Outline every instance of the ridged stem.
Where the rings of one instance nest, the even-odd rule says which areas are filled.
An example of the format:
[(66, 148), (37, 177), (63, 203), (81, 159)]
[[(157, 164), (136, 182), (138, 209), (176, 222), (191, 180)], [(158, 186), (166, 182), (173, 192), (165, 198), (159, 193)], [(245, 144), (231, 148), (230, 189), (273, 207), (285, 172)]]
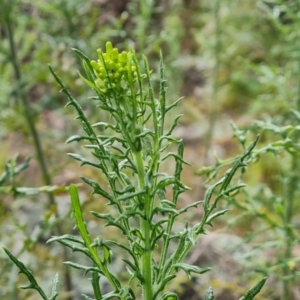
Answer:
[[(143, 210), (144, 216), (140, 218), (141, 225), (141, 229), (144, 240), (144, 251), (142, 255), (142, 274), (144, 281), (142, 286), (143, 292), (143, 300), (153, 300), (152, 272), (152, 266), (151, 243), (151, 219), (150, 221), (151, 213), (151, 199), (148, 193), (146, 191), (144, 199), (144, 205)], [(143, 157), (142, 150), (134, 153), (137, 170), (138, 175), (139, 187), (142, 190), (146, 188), (145, 175)]]

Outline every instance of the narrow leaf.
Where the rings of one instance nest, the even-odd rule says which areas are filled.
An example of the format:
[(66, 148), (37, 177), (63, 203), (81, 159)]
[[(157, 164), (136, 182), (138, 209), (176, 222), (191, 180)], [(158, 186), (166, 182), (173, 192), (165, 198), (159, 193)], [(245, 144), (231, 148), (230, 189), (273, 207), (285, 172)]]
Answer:
[(25, 289), (33, 289), (37, 291), (41, 296), (44, 300), (49, 300), (45, 293), (44, 292), (38, 284), (31, 272), (26, 266), (11, 253), (6, 248), (2, 248), (16, 266), (20, 269), (20, 273), (23, 273), (28, 279), (30, 283), (29, 285), (20, 287), (20, 288)]
[(182, 269), (187, 275), (190, 280), (191, 278), (191, 273), (202, 274), (211, 270), (211, 268), (202, 268), (195, 266), (190, 265), (183, 263), (179, 263), (172, 265), (177, 269)]
[(87, 267), (83, 265), (79, 264), (69, 261), (63, 263), (67, 265), (68, 265), (76, 269), (84, 271), (84, 275), (85, 275), (89, 272), (97, 272), (102, 274), (102, 273), (98, 268), (92, 267)]
[(264, 285), (267, 279), (266, 277), (264, 278), (260, 281), (252, 288), (248, 291), (246, 295), (240, 298), (239, 300), (250, 300), (254, 299), (254, 298), (260, 291)]
[(206, 222), (206, 224), (210, 224), (208, 225), (212, 226), (212, 222), (211, 224), (212, 220), (213, 220), (218, 217), (225, 214), (226, 212), (230, 210), (231, 209), (225, 209), (220, 211), (219, 211), (209, 216)]
[(113, 200), (112, 196), (107, 193), (107, 192), (103, 190), (97, 182), (97, 181), (84, 177), (81, 177), (81, 179), (93, 188), (93, 194), (98, 194), (102, 196), (111, 202), (113, 201)]
[(76, 222), (76, 225), (84, 242), (86, 247), (87, 247), (92, 258), (99, 268), (102, 270), (103, 268), (102, 264), (98, 255), (98, 253), (95, 247), (91, 247), (92, 242), (86, 227), (86, 225), (83, 219), (81, 207), (78, 194), (77, 189), (75, 185), (70, 185), (70, 193), (73, 211)]
[(57, 287), (59, 283), (59, 278), (58, 274), (56, 274), (52, 282), (52, 286), (51, 295), (49, 299), (50, 300), (55, 300), (58, 295), (57, 288)]

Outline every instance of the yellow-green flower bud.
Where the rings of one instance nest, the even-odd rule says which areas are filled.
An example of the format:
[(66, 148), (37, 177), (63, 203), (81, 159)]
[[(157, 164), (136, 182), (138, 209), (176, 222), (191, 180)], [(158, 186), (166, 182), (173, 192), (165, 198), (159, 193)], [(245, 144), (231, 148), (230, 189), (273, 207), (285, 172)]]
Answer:
[(91, 61), (91, 65), (95, 72), (96, 77), (95, 84), (100, 93), (111, 93), (111, 89), (115, 89), (119, 92), (124, 92), (124, 88), (128, 88), (128, 83), (132, 84), (135, 82), (138, 75), (138, 71), (136, 66), (134, 64), (132, 57), (134, 54), (133, 50), (121, 52), (120, 54), (118, 49), (113, 47), (112, 42), (106, 42), (106, 51), (104, 54), (101, 48), (97, 50), (97, 54), (99, 59), (97, 61), (93, 60)]
[(106, 45), (106, 53), (110, 56), (112, 56), (113, 47), (111, 42), (107, 42)]
[(99, 67), (99, 71), (102, 75), (106, 75), (106, 71), (104, 67), (102, 66)]
[(118, 56), (119, 61), (122, 63), (127, 63), (127, 53), (128, 52), (124, 51)]
[(112, 69), (110, 70), (115, 70), (116, 68), (116, 63), (112, 62), (114, 61), (109, 61), (107, 64), (108, 68)]
[(103, 53), (103, 59), (105, 62), (106, 63), (110, 58), (108, 54), (107, 53)]
[(99, 70), (99, 66), (100, 67), (98, 63), (94, 60), (90, 61), (90, 62), (92, 66), (95, 70)]
[(121, 74), (118, 72), (117, 71), (114, 75), (114, 77), (116, 80), (117, 81), (121, 78)]
[(117, 48), (113, 48), (112, 52), (112, 56), (113, 60), (117, 62), (118, 60), (119, 52)]

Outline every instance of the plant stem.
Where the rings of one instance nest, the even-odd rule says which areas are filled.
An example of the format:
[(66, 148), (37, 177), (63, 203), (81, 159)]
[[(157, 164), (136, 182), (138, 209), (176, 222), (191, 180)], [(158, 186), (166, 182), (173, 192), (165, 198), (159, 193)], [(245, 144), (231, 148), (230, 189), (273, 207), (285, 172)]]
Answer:
[(220, 10), (220, 0), (215, 0), (214, 8), (213, 11), (214, 15), (215, 31), (215, 44), (214, 51), (215, 65), (213, 71), (213, 83), (212, 100), (210, 104), (209, 124), (208, 129), (205, 140), (205, 146), (204, 165), (208, 164), (209, 155), (212, 141), (213, 137), (213, 133), (215, 125), (217, 114), (218, 91), (219, 83), (219, 78), (218, 80), (219, 75), (220, 63), (221, 41), (221, 28), (219, 12)]
[[(151, 208), (152, 202), (150, 198), (149, 193), (146, 192), (144, 199), (144, 218), (140, 218), (142, 234), (144, 239), (144, 252), (142, 256), (142, 273), (144, 281), (142, 288), (143, 290), (143, 300), (153, 300), (152, 276), (151, 263), (152, 265), (151, 244), (151, 226), (150, 222), (151, 212)], [(143, 155), (142, 151), (137, 151), (139, 152), (134, 152), (136, 165), (138, 174), (139, 188), (142, 190), (146, 188), (144, 166), (143, 159)]]
[[(26, 120), (31, 134), (33, 138), (35, 148), (37, 153), (37, 157), (40, 167), (45, 185), (52, 186), (51, 178), (48, 171), (46, 164), (44, 155), (39, 136), (34, 123), (33, 118), (30, 112), (30, 104), (25, 94), (24, 90), (22, 86), (22, 78), (20, 64), (17, 58), (17, 55), (14, 38), (14, 31), (12, 26), (11, 17), (12, 6), (8, 8), (8, 4), (4, 4), (4, 0), (0, 0), (0, 5), (1, 9), (4, 13), (4, 21), (6, 25), (9, 44), (11, 55), (11, 62), (13, 66), (14, 72), (18, 87), (18, 93), (22, 103), (25, 115)], [(71, 276), (68, 268), (64, 266), (64, 276), (67, 292), (72, 290)], [(48, 193), (49, 206), (56, 205), (55, 199), (52, 193)], [(57, 227), (57, 231), (59, 235), (62, 235), (63, 230), (58, 222)], [(68, 255), (67, 253), (67, 249), (63, 248), (63, 254), (64, 260), (67, 260)], [(56, 211), (56, 217), (59, 218), (59, 216)], [(67, 299), (71, 300), (73, 298), (71, 296)]]
[(147, 33), (147, 29), (150, 22), (150, 18), (153, 10), (154, 2), (153, 0), (141, 0), (137, 2), (141, 3), (140, 4), (140, 14), (138, 18), (138, 22), (137, 26), (138, 30), (138, 46), (140, 50), (141, 51), (145, 51)]
[[(15, 76), (18, 86), (18, 90), (19, 96), (22, 102), (25, 115), (28, 126), (34, 141), (34, 143), (37, 153), (38, 160), (42, 173), (43, 178), (46, 185), (51, 185), (51, 178), (49, 174), (47, 169), (43, 152), (37, 130), (36, 130), (33, 118), (30, 112), (30, 105), (24, 92), (22, 85), (22, 78), (20, 69), (20, 65), (17, 58), (16, 49), (14, 39), (14, 34), (11, 22), (10, 12), (4, 14), (5, 21), (7, 29), (8, 36), (11, 55), (11, 60), (14, 70)], [(55, 206), (55, 201), (52, 193), (48, 194), (50, 204)], [(3, 11), (3, 0), (1, 0), (1, 4)]]
[[(293, 241), (292, 237), (291, 226), (294, 213), (295, 191), (296, 193), (298, 185), (299, 179), (298, 173), (299, 167), (299, 160), (297, 155), (293, 155), (291, 164), (289, 180), (286, 195), (284, 195), (285, 203), (285, 207), (284, 224), (286, 241), (285, 245), (284, 254), (284, 259), (289, 260), (292, 256)], [(283, 280), (283, 292), (282, 297), (284, 300), (288, 300), (292, 298), (291, 289), (291, 285), (289, 280)], [(297, 81), (298, 85), (297, 89), (296, 110), (300, 112), (300, 59), (298, 56), (297, 77)], [(285, 265), (283, 269), (283, 276), (285, 277), (289, 276), (291, 271), (288, 265)], [(299, 135), (300, 134), (296, 133), (296, 138), (299, 139)]]

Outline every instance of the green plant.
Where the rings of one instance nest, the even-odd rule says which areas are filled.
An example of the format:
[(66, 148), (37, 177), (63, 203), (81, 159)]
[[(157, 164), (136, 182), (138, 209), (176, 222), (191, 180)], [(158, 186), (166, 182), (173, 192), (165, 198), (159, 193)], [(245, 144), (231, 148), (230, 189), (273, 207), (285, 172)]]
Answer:
[[(293, 291), (297, 288), (297, 282), (300, 274), (298, 270), (299, 260), (294, 250), (300, 239), (299, 228), (297, 221), (299, 206), (295, 200), (298, 195), (297, 184), (299, 176), (295, 161), (299, 154), (299, 125), (288, 124), (284, 126), (276, 124), (278, 120), (272, 121), (257, 121), (249, 128), (242, 129), (233, 125), (235, 135), (244, 149), (248, 134), (261, 132), (265, 141), (259, 143), (259, 149), (255, 149), (248, 158), (249, 171), (260, 176), (259, 182), (255, 182), (255, 187), (249, 186), (239, 194), (227, 195), (223, 198), (227, 201), (227, 207), (234, 207), (227, 226), (235, 226), (247, 217), (247, 231), (243, 242), (252, 244), (253, 250), (243, 255), (248, 259), (255, 258), (264, 251), (268, 251), (273, 255), (263, 260), (253, 259), (250, 267), (278, 282), (276, 290), (270, 291), (270, 296), (281, 294), (283, 299), (291, 299), (294, 295)], [(209, 182), (216, 177), (221, 170), (231, 164), (236, 158), (223, 160), (218, 159), (214, 166), (202, 168), (198, 171), (198, 175), (206, 175)], [(292, 109), (292, 117), (287, 120), (292, 123), (293, 119), (299, 121), (300, 113)], [(260, 171), (255, 170), (254, 166), (264, 169)]]
[[(69, 100), (66, 106), (73, 106), (77, 113), (77, 118), (81, 121), (85, 134), (72, 136), (67, 142), (84, 141), (84, 147), (90, 150), (94, 159), (83, 157), (75, 153), (68, 154), (82, 164), (95, 168), (105, 175), (106, 181), (100, 184), (94, 179), (82, 177), (83, 181), (93, 188), (93, 193), (103, 199), (110, 208), (107, 214), (92, 211), (93, 216), (105, 221), (107, 226), (115, 227), (127, 239), (124, 243), (119, 240), (104, 240), (101, 236), (91, 237), (84, 219), (77, 188), (71, 184), (70, 191), (73, 213), (79, 236), (68, 234), (51, 238), (49, 242), (56, 241), (75, 252), (79, 252), (88, 258), (91, 264), (85, 265), (69, 261), (65, 264), (91, 275), (94, 299), (122, 299), (167, 300), (178, 299), (177, 294), (167, 291), (167, 284), (175, 278), (178, 271), (182, 270), (190, 277), (191, 273), (203, 274), (211, 268), (201, 268), (184, 263), (185, 258), (194, 245), (198, 236), (206, 233), (207, 225), (211, 226), (214, 219), (226, 213), (228, 209), (218, 210), (217, 205), (219, 200), (225, 196), (241, 189), (245, 185), (239, 182), (232, 183), (235, 173), (244, 168), (257, 142), (257, 138), (245, 149), (244, 153), (234, 160), (232, 166), (220, 180), (208, 188), (203, 201), (198, 201), (182, 208), (178, 208), (179, 196), (189, 188), (182, 182), (181, 175), (185, 162), (183, 154), (184, 148), (183, 142), (173, 137), (172, 133), (178, 123), (180, 116), (176, 117), (170, 128), (165, 128), (165, 119), (170, 110), (178, 104), (180, 99), (172, 104), (166, 105), (166, 83), (162, 58), (160, 64), (160, 86), (158, 100), (155, 95), (151, 79), (151, 72), (146, 58), (142, 57), (140, 62), (132, 49), (120, 53), (109, 41), (106, 45), (106, 52), (97, 50), (98, 60), (90, 60), (79, 50), (74, 50), (82, 61), (86, 75), (80, 75), (84, 82), (90, 86), (97, 95), (89, 99), (96, 109), (107, 111), (108, 115), (107, 120), (92, 124), (78, 103), (50, 66), (50, 71)], [(58, 276), (53, 280), (52, 295), (48, 298), (26, 266), (5, 249), (10, 258), (27, 277), (30, 282), (24, 289), (35, 289), (43, 299), (54, 300), (57, 296)], [(120, 248), (124, 254), (123, 261), (129, 273), (129, 282), (124, 284), (111, 269), (110, 264), (114, 247)], [(186, 223), (181, 230), (176, 231), (174, 225), (182, 214), (201, 205), (203, 209), (203, 217), (197, 224), (191, 227)], [(265, 277), (241, 299), (246, 300), (253, 299), (265, 283)], [(173, 176), (165, 173), (162, 166), (165, 162), (174, 163), (175, 169)], [(100, 278), (106, 278), (110, 286), (110, 291), (104, 294), (99, 282)], [(213, 290), (209, 289), (204, 299), (210, 300), (214, 299)], [(83, 299), (93, 299), (85, 294)]]
[[(6, 201), (10, 198), (14, 198), (14, 202), (24, 202), (24, 197), (28, 198), (45, 193), (67, 192), (69, 190), (64, 186), (44, 186), (39, 188), (19, 186), (17, 176), (22, 172), (29, 167), (30, 158), (26, 158), (23, 162), (18, 163), (18, 156), (8, 160), (5, 165), (2, 174), (0, 174), (0, 195), (1, 199), (0, 210), (0, 217), (2, 224), (0, 234), (1, 247), (9, 245), (11, 247), (11, 239), (14, 234), (14, 230), (21, 234), (15, 236), (22, 236), (21, 247), (18, 247), (17, 257), (25, 253), (25, 252), (30, 253), (38, 245), (40, 240), (48, 231), (52, 231), (57, 225), (58, 218), (54, 217), (56, 213), (55, 207), (50, 207), (43, 217), (43, 226), (35, 228), (34, 233), (28, 229), (28, 226), (22, 217), (15, 212), (13, 216), (10, 212), (12, 209), (12, 201)], [(9, 297), (13, 299), (15, 297), (14, 292), (15, 281), (9, 272), (12, 267), (12, 262), (7, 260), (0, 250), (0, 261), (1, 267), (0, 278), (1, 282), (0, 287), (0, 297)]]
[[(256, 259), (251, 267), (266, 275), (277, 283), (271, 297), (287, 300), (299, 297), (299, 256), (298, 252), (299, 236), (299, 191), (299, 129), (300, 93), (299, 42), (300, 24), (298, 16), (300, 1), (268, 0), (260, 0), (243, 4), (238, 0), (239, 10), (228, 9), (228, 16), (237, 23), (233, 26), (240, 29), (235, 33), (228, 25), (225, 29), (226, 39), (225, 44), (234, 44), (235, 50), (231, 57), (238, 58), (231, 60), (226, 51), (231, 47), (224, 47), (222, 69), (229, 69), (231, 94), (227, 95), (227, 102), (232, 95), (239, 100), (231, 108), (236, 109), (236, 104), (241, 103), (247, 107), (247, 115), (262, 120), (247, 125), (243, 124), (242, 129), (235, 131), (243, 146), (247, 134), (261, 132), (262, 137), (257, 150), (253, 151), (253, 157), (248, 160), (254, 162), (245, 176), (252, 181), (254, 186), (243, 190), (243, 196), (229, 197), (226, 204), (236, 208), (230, 216), (230, 224), (235, 226), (243, 224), (243, 220), (248, 219), (245, 228), (245, 241), (254, 247), (253, 252), (245, 254), (247, 258), (256, 257), (257, 253), (268, 253), (268, 257), (262, 261)], [(212, 177), (231, 160), (218, 160), (215, 166), (210, 169), (202, 170)], [(256, 15), (254, 23), (244, 18), (246, 14), (249, 19), (252, 15), (250, 6), (246, 11), (243, 5), (252, 6), (256, 5), (256, 11), (252, 10)], [(244, 21), (239, 23), (232, 11), (238, 11), (239, 16)], [(236, 38), (234, 43), (230, 40), (230, 34)], [(238, 36), (244, 36), (244, 40), (238, 40)], [(247, 54), (243, 54), (242, 49), (246, 45), (245, 49)], [(248, 178), (251, 173), (253, 178)], [(241, 115), (245, 114), (238, 110)]]

